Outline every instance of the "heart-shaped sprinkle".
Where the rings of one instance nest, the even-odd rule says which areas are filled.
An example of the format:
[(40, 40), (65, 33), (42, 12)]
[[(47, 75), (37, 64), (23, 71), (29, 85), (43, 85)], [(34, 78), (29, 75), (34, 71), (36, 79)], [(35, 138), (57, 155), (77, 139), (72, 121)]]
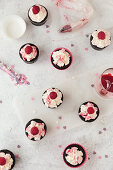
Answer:
[(102, 131), (97, 132), (100, 134), (102, 134)]
[(47, 25), (46, 24), (46, 28), (49, 28), (51, 26)]
[(60, 126), (57, 126), (56, 129), (59, 130), (60, 128)]
[(93, 152), (94, 156), (96, 153), (94, 150)]
[(63, 126), (63, 129), (66, 129), (66, 126)]
[(99, 159), (102, 159), (102, 156), (98, 156)]
[(105, 155), (105, 158), (108, 158), (108, 155)]
[(62, 116), (57, 117), (61, 120), (62, 118)]
[(104, 128), (102, 129), (105, 131), (108, 129)]
[(61, 146), (63, 145), (59, 145), (59, 148), (63, 147)]

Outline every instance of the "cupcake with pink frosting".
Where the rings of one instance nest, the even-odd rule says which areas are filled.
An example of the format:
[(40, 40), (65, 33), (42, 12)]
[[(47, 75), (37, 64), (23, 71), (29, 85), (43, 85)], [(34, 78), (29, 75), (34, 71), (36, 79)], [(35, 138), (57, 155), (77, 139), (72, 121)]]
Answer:
[(97, 105), (94, 103), (89, 101), (84, 103), (80, 106), (79, 111), (79, 116), (83, 121), (88, 122), (93, 122), (94, 121), (98, 118), (99, 114), (99, 109)]
[(72, 63), (73, 58), (71, 53), (68, 49), (61, 47), (63, 48), (58, 48), (53, 51), (51, 55), (51, 62), (54, 67), (59, 70), (64, 70), (68, 68)]
[(33, 25), (40, 26), (44, 24), (45, 24), (46, 20), (47, 22), (48, 15), (48, 11), (44, 6), (37, 4), (39, 5), (34, 5), (30, 8), (28, 12), (28, 16), (30, 20), (30, 21)]
[(61, 105), (63, 101), (63, 94), (59, 89), (55, 88), (50, 88), (48, 89), (44, 92), (42, 96), (42, 100), (45, 106), (52, 109), (59, 107)]
[(63, 153), (63, 159), (66, 164), (67, 165), (72, 168), (78, 168), (80, 167), (86, 162), (87, 158), (87, 154), (85, 148), (79, 144), (73, 143), (75, 144), (71, 144), (66, 147)]
[(24, 45), (20, 48), (19, 53), (20, 57), (25, 63), (30, 64), (36, 62), (38, 58), (39, 54), (39, 50), (37, 46), (33, 44), (29, 43), (28, 43)]
[(96, 50), (101, 50), (105, 48), (110, 45), (111, 41), (111, 39), (110, 32), (102, 29), (99, 29), (95, 31), (91, 34), (90, 39), (90, 43), (93, 49), (94, 48)]
[(0, 170), (12, 170), (15, 164), (15, 158), (14, 154), (10, 151), (6, 149), (2, 150), (0, 150)]
[(25, 133), (28, 138), (29, 139), (33, 141), (39, 141), (43, 138), (45, 137), (47, 130), (47, 126), (46, 125), (42, 120), (38, 119), (33, 119), (29, 121), (26, 125), (25, 129)]

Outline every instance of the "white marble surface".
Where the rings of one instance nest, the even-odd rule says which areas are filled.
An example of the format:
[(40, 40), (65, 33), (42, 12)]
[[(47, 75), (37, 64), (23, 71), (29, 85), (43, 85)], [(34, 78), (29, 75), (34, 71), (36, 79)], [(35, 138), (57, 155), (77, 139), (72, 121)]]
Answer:
[[(13, 102), (16, 96), (21, 94), (28, 90), (28, 94), (33, 89), (45, 89), (54, 85), (62, 83), (69, 80), (73, 77), (86, 73), (95, 69), (98, 69), (102, 66), (106, 65), (106, 67), (112, 66), (113, 56), (112, 57), (113, 49), (113, 41), (108, 48), (100, 52), (93, 50), (90, 46), (89, 39), (85, 35), (90, 33), (98, 28), (110, 29), (113, 39), (113, 0), (94, 0), (91, 2), (95, 10), (94, 15), (89, 24), (79, 31), (67, 34), (62, 34), (57, 33), (60, 24), (59, 19), (63, 15), (53, 8), (53, 4), (51, 0), (37, 1), (46, 6), (49, 11), (49, 18), (47, 23), (50, 27), (47, 29), (45, 25), (41, 27), (35, 27), (28, 21), (27, 12), (28, 8), (38, 2), (35, 0), (28, 1), (20, 0), (22, 1), (14, 0), (9, 1), (5, 0), (0, 0), (0, 21), (5, 16), (11, 14), (17, 14), (23, 17), (27, 23), (27, 32), (22, 38), (17, 41), (8, 40), (0, 30), (0, 60), (10, 65), (14, 65), (17, 72), (26, 74), (31, 84), (29, 87), (23, 86), (15, 87), (7, 74), (0, 71), (0, 100), (2, 100), (2, 104), (0, 104), (0, 149), (6, 148), (12, 151), (15, 155), (19, 155), (14, 169), (19, 170), (39, 170), (59, 170), (70, 169), (64, 165), (61, 154), (66, 145), (75, 142), (82, 144), (87, 150), (89, 159), (83, 167), (79, 168), (82, 170), (113, 170), (113, 164), (112, 160), (113, 156), (112, 149), (113, 151), (113, 126), (112, 124), (113, 120), (110, 112), (113, 108), (108, 107), (108, 101), (104, 101), (100, 98), (98, 98), (97, 103), (102, 100), (104, 111), (104, 115), (97, 121), (89, 126), (87, 125), (72, 129), (62, 133), (49, 138), (49, 136), (44, 140), (38, 143), (33, 143), (27, 139), (24, 133), (23, 125), (16, 112), (13, 106)], [(63, 46), (67, 48), (72, 52), (74, 59), (72, 66), (67, 71), (59, 71), (53, 68), (50, 62), (50, 52), (59, 46)], [(39, 59), (35, 64), (29, 65), (25, 64), (19, 57), (18, 53), (20, 46), (27, 42), (35, 43), (40, 48), (40, 55)], [(21, 145), (21, 149), (17, 149), (17, 145)], [(46, 30), (50, 30), (50, 33), (46, 34)], [(71, 43), (76, 46), (71, 47)], [(102, 134), (97, 134), (100, 130)], [(91, 154), (96, 150), (96, 154)], [(97, 158), (102, 155), (102, 159)], [(107, 127), (106, 131), (102, 130)], [(61, 148), (57, 147), (62, 144)], [(88, 51), (84, 50), (88, 47)], [(85, 97), (83, 93), (83, 101)], [(108, 154), (108, 158), (104, 157)]]

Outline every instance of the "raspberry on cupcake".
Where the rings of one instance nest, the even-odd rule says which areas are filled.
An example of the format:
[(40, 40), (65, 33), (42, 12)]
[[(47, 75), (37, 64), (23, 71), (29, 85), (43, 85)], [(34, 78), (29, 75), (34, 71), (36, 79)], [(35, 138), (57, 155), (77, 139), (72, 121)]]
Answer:
[(58, 48), (54, 50), (51, 55), (51, 62), (52, 64), (56, 69), (63, 70), (67, 69), (72, 63), (73, 58), (71, 53), (68, 49), (64, 48)]
[(94, 48), (96, 50), (101, 50), (105, 48), (110, 45), (111, 41), (111, 39), (110, 32), (102, 29), (97, 29), (99, 30), (94, 31), (91, 36), (90, 39), (90, 43), (93, 49)]
[(39, 54), (39, 50), (37, 46), (33, 44), (29, 43), (28, 43), (24, 45), (20, 48), (19, 53), (19, 54), (21, 58), (25, 63), (30, 64), (36, 62), (38, 58)]
[(33, 141), (40, 141), (43, 137), (44, 139), (44, 137), (46, 134), (47, 130), (47, 126), (46, 125), (42, 120), (38, 119), (33, 119), (29, 121), (26, 125), (25, 129), (25, 133), (28, 138)]
[(4, 149), (5, 150), (0, 150), (0, 170), (9, 170), (13, 169), (13, 168), (15, 164), (15, 157), (13, 153), (11, 151)]
[(50, 88), (48, 89), (43, 93), (42, 98), (43, 103), (49, 108), (56, 108), (60, 106), (62, 104), (63, 100), (63, 95), (61, 91), (59, 89), (55, 88)]
[(79, 116), (83, 121), (88, 122), (93, 122), (94, 121), (98, 118), (99, 114), (99, 109), (97, 105), (94, 103), (89, 101), (84, 103), (80, 106), (79, 111)]
[(86, 162), (87, 158), (87, 154), (85, 148), (79, 144), (73, 143), (75, 144), (71, 144), (66, 147), (63, 153), (63, 159), (66, 164), (67, 165), (72, 168), (78, 168), (80, 167)]
[(48, 11), (44, 6), (40, 5), (35, 5), (31, 7), (28, 12), (28, 16), (30, 20), (30, 21), (33, 25), (40, 26), (44, 24), (45, 24), (46, 20), (47, 22), (48, 15)]

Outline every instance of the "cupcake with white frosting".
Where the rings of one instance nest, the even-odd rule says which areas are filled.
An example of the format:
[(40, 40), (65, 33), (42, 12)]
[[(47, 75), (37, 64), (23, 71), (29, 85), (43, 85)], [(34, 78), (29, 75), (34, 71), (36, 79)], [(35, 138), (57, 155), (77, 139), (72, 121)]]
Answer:
[(19, 53), (20, 57), (25, 63), (30, 64), (36, 62), (38, 58), (39, 54), (39, 50), (37, 46), (33, 44), (29, 43), (25, 44), (20, 48)]
[(111, 41), (111, 39), (110, 32), (102, 29), (97, 29), (99, 30), (94, 31), (91, 36), (90, 39), (90, 43), (92, 47), (96, 50), (101, 50), (105, 48), (110, 45)]
[(50, 88), (48, 89), (44, 92), (42, 96), (42, 100), (45, 106), (52, 109), (55, 108), (59, 107), (62, 103), (63, 101), (63, 95), (61, 91), (59, 89), (55, 88)]
[(40, 5), (34, 5), (29, 9), (28, 14), (28, 16), (30, 20), (33, 25), (40, 26), (44, 24), (45, 24), (46, 20), (47, 22), (48, 15), (48, 11), (44, 6)]
[(51, 55), (51, 62), (52, 64), (56, 69), (63, 70), (67, 69), (72, 63), (73, 58), (71, 53), (68, 49), (61, 47), (63, 48), (58, 48), (53, 51)]
[(75, 144), (71, 144), (66, 147), (63, 153), (63, 157), (64, 161), (66, 164), (67, 165), (72, 168), (78, 168), (80, 167), (86, 162), (87, 158), (87, 154), (85, 148), (79, 144), (73, 143)]
[(4, 149), (5, 150), (1, 150), (0, 153), (0, 170), (9, 170), (13, 169), (13, 168), (15, 164), (15, 156), (14, 155), (11, 151)]
[(79, 116), (83, 121), (88, 122), (93, 122), (94, 121), (98, 118), (99, 114), (99, 109), (97, 105), (94, 103), (89, 101), (84, 103), (80, 106), (79, 111)]
[(46, 134), (47, 130), (47, 126), (46, 125), (42, 120), (38, 119), (33, 119), (29, 121), (26, 125), (25, 129), (25, 133), (28, 138), (33, 141), (40, 141), (43, 137), (44, 139), (44, 137)]

